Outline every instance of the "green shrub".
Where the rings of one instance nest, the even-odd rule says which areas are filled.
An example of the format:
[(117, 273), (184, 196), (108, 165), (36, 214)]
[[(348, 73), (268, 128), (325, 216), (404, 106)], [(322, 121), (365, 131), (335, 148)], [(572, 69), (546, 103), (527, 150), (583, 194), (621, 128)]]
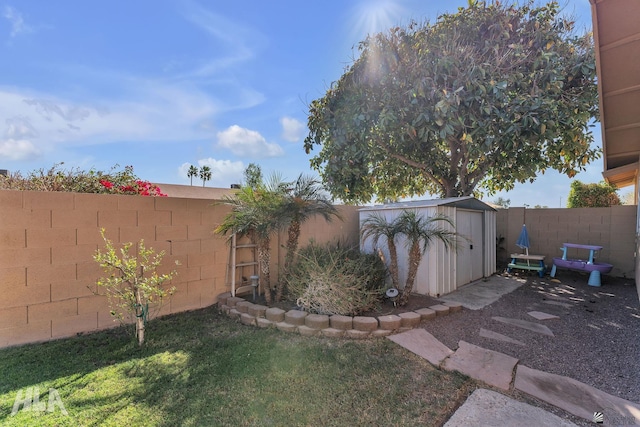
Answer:
[(580, 181), (576, 180), (571, 183), (567, 204), (567, 208), (598, 207), (608, 207), (621, 204), (616, 187), (605, 182), (585, 184)]
[(382, 261), (377, 255), (360, 253), (357, 247), (349, 247), (339, 243), (333, 243), (322, 245), (312, 242), (309, 246), (300, 250), (296, 260), (286, 278), (290, 297), (295, 300), (300, 307), (312, 313), (325, 314), (355, 315), (375, 308), (379, 303), (384, 292), (386, 274), (386, 267)]

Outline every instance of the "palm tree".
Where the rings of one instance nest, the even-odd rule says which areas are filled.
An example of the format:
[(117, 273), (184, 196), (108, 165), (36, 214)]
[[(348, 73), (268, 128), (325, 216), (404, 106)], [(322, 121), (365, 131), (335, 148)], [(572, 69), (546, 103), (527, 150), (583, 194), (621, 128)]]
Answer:
[(436, 225), (442, 222), (454, 227), (453, 222), (447, 216), (439, 214), (431, 217), (426, 217), (413, 210), (404, 210), (397, 219), (398, 224), (402, 234), (406, 236), (406, 244), (409, 250), (409, 268), (405, 285), (399, 300), (399, 305), (405, 305), (408, 301), (410, 295), (414, 284), (418, 269), (424, 253), (430, 245), (436, 240), (440, 240), (445, 246), (447, 250), (456, 247), (457, 241), (457, 233), (446, 228)]
[(195, 165), (190, 165), (190, 166), (187, 173), (188, 178), (190, 178), (190, 184), (192, 187), (193, 183), (193, 178), (194, 176), (198, 176), (198, 170)]
[(300, 236), (301, 224), (313, 217), (320, 214), (326, 221), (331, 221), (332, 217), (341, 218), (337, 209), (332, 203), (327, 194), (320, 185), (319, 181), (313, 177), (301, 173), (290, 189), (287, 189), (284, 203), (281, 214), (283, 221), (288, 222), (287, 235), (288, 233), (285, 261), (284, 259), (283, 277), (278, 282), (276, 296), (276, 301), (280, 301), (282, 297), (286, 280), (286, 275), (290, 270), (296, 254)]
[(389, 271), (392, 281), (392, 286), (397, 289), (399, 288), (399, 281), (398, 262), (397, 249), (395, 239), (401, 232), (399, 217), (392, 221), (390, 221), (379, 212), (375, 212), (366, 218), (361, 225), (361, 234), (363, 241), (372, 237), (372, 244), (376, 247), (381, 238), (386, 240), (387, 246), (389, 253)]
[(271, 235), (282, 228), (282, 218), (279, 214), (282, 210), (282, 206), (284, 202), (284, 182), (275, 174), (270, 181), (255, 188), (244, 186), (232, 196), (225, 196), (222, 203), (229, 205), (232, 210), (215, 230), (216, 233), (224, 235), (228, 233), (233, 233), (243, 236), (253, 233), (256, 239), (259, 265), (261, 273), (260, 279), (265, 291), (265, 300), (267, 305), (271, 305), (270, 262), (271, 254), (270, 249)]
[(203, 182), (203, 188), (205, 185), (206, 181), (211, 180), (212, 175), (211, 168), (208, 166), (202, 166), (200, 170), (199, 175)]

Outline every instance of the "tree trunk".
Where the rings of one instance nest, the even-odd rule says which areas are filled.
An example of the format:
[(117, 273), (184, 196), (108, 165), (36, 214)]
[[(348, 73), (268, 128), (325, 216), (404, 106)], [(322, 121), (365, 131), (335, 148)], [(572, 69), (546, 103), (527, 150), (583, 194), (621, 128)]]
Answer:
[(261, 272), (260, 283), (262, 283), (265, 295), (265, 301), (267, 305), (271, 305), (272, 301), (271, 295), (270, 274), (270, 238), (260, 240), (258, 248), (258, 254), (259, 264)]
[(141, 346), (144, 344), (145, 322), (145, 314), (144, 307), (142, 304), (142, 300), (139, 289), (136, 289), (135, 291), (137, 307), (135, 311), (136, 319), (135, 318), (136, 336), (138, 341), (138, 345)]
[(282, 277), (279, 277), (276, 294), (276, 301), (281, 301), (283, 295), (286, 282), (286, 276), (290, 270), (294, 260), (298, 244), (300, 232), (300, 222), (293, 219), (288, 229), (287, 251), (285, 257)]
[(420, 249), (419, 243), (413, 243), (410, 250), (409, 257), (409, 269), (404, 289), (401, 296), (399, 301), (399, 305), (406, 305), (409, 299), (411, 293), (413, 289), (413, 287), (422, 256), (422, 252)]
[(389, 270), (392, 280), (392, 284), (394, 288), (399, 289), (399, 284), (400, 286), (399, 279), (398, 264), (397, 251), (396, 246), (393, 238), (387, 238), (387, 243), (390, 255), (390, 261)]

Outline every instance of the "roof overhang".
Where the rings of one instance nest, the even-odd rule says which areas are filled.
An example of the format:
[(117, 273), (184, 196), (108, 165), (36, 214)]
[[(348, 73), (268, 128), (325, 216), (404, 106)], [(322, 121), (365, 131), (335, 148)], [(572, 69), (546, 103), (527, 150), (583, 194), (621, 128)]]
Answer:
[(619, 187), (635, 184), (640, 154), (640, 0), (590, 0), (591, 6), (597, 71), (604, 160), (604, 178), (610, 183)]

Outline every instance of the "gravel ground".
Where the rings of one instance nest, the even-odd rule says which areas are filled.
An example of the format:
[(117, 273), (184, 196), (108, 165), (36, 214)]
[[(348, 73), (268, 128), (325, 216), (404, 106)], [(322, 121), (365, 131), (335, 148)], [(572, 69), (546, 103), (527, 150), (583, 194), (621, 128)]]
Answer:
[[(635, 402), (640, 402), (640, 305), (634, 280), (602, 276), (602, 287), (587, 286), (588, 275), (565, 271), (558, 271), (556, 279), (524, 274), (517, 277), (528, 279), (526, 283), (516, 290), (502, 297), (496, 302), (479, 310), (466, 309), (425, 323), (423, 327), (451, 349), (455, 350), (461, 340), (518, 358), (522, 364), (532, 368), (569, 377), (590, 385), (610, 394)], [(495, 316), (526, 320), (540, 323), (550, 327), (555, 337), (546, 336), (493, 320)], [(521, 345), (480, 337), (480, 329), (484, 329), (506, 335), (525, 344)], [(529, 311), (540, 311), (559, 316), (559, 319), (537, 320), (529, 315)]]

